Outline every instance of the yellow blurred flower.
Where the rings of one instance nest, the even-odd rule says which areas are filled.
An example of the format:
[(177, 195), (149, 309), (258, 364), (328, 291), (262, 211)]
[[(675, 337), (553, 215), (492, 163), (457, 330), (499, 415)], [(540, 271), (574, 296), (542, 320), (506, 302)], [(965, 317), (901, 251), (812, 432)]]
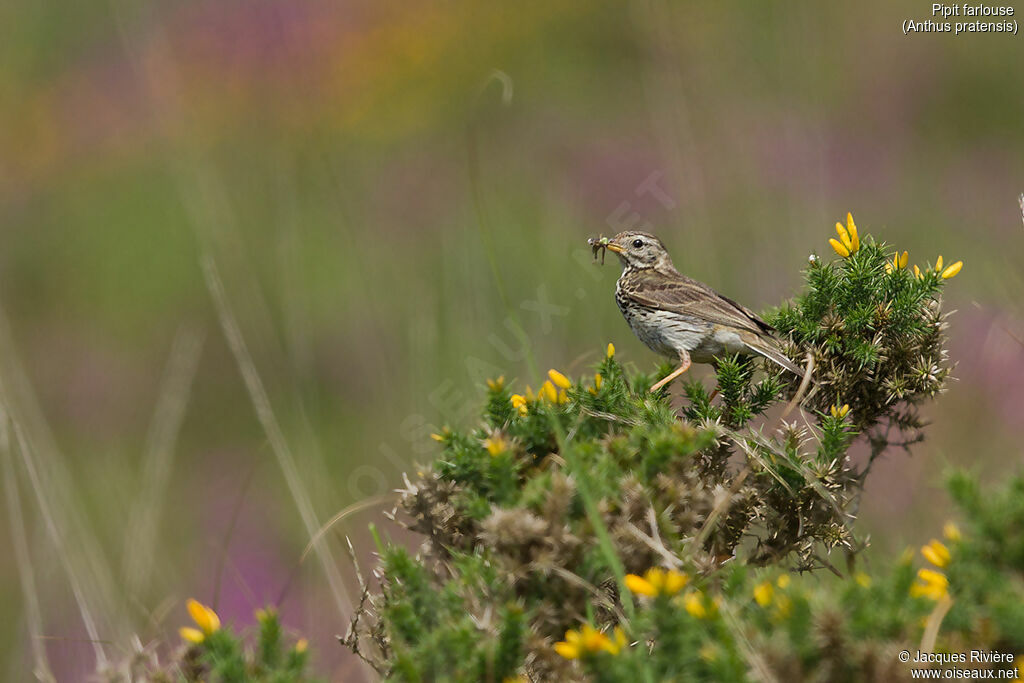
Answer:
[(308, 640), (305, 638), (300, 638), (296, 643), (294, 649), (295, 652), (301, 654), (306, 652), (308, 648)]
[(857, 584), (863, 588), (868, 589), (872, 584), (872, 580), (870, 576), (863, 572), (857, 572), (854, 577)]
[(678, 593), (689, 581), (689, 575), (673, 570), (665, 570), (661, 568), (655, 567), (646, 571), (643, 577), (633, 574), (626, 575), (625, 582), (628, 589), (635, 594), (650, 597), (656, 597), (660, 595), (672, 596)]
[(951, 559), (951, 555), (949, 549), (942, 543), (936, 539), (932, 539), (929, 543), (921, 548), (921, 553), (929, 562), (937, 567), (942, 568), (948, 565)]
[(189, 614), (199, 628), (187, 627), (179, 628), (179, 633), (183, 639), (195, 643), (201, 643), (206, 637), (220, 629), (221, 623), (219, 617), (213, 609), (191, 598), (186, 603)]
[(548, 376), (553, 384), (560, 389), (566, 390), (572, 386), (571, 382), (565, 375), (554, 369), (550, 369), (548, 372)]
[(753, 591), (753, 596), (758, 605), (762, 607), (767, 607), (772, 603), (774, 595), (774, 588), (771, 582), (765, 581), (756, 586)]
[(613, 655), (617, 655), (626, 644), (625, 634), (619, 626), (614, 629), (614, 640), (603, 633), (598, 631), (588, 624), (584, 624), (579, 630), (570, 630), (565, 633), (565, 640), (555, 643), (553, 647), (556, 653), (566, 659), (577, 659), (586, 655), (601, 652), (606, 652)]
[(493, 457), (505, 452), (509, 449), (509, 444), (501, 435), (496, 434), (486, 439), (485, 439), (483, 443), (489, 454)]
[(510, 399), (512, 406), (517, 410), (520, 415), (526, 415), (528, 411), (528, 402), (525, 396), (518, 394), (513, 394)]
[(949, 584), (948, 579), (944, 574), (927, 568), (923, 568), (918, 571), (917, 580), (910, 588), (910, 595), (916, 597), (923, 596), (935, 601), (940, 600), (948, 595), (948, 588)]
[(956, 276), (961, 270), (963, 266), (963, 261), (957, 261), (949, 266), (941, 272), (941, 277), (944, 279), (950, 279)]
[(701, 591), (697, 590), (686, 594), (683, 598), (683, 605), (686, 611), (692, 616), (698, 619), (705, 619), (714, 615), (717, 611), (717, 606), (712, 602), (707, 599)]
[(955, 543), (960, 541), (962, 537), (961, 533), (957, 525), (951, 521), (947, 521), (944, 525), (943, 532), (944, 537), (949, 541)]
[(554, 385), (550, 380), (546, 380), (539, 390), (540, 397), (554, 404), (558, 404), (558, 392)]
[(504, 386), (505, 380), (504, 376), (500, 376), (495, 379), (488, 379), (487, 382), (488, 389), (493, 392), (500, 391)]
[(785, 590), (791, 583), (791, 578), (789, 574), (783, 574), (778, 577), (777, 582), (777, 586), (781, 589)]
[(913, 271), (916, 279), (921, 279), (922, 275), (922, 273), (918, 266), (916, 264), (913, 267)]

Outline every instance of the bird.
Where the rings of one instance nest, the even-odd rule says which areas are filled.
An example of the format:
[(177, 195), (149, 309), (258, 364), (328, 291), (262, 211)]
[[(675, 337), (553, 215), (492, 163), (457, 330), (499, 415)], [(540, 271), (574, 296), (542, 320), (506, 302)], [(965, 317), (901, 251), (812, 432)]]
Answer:
[(657, 391), (687, 371), (693, 363), (714, 363), (717, 357), (727, 354), (760, 355), (800, 377), (805, 373), (784, 354), (773, 328), (749, 309), (718, 293), (709, 286), (678, 272), (664, 244), (656, 235), (641, 231), (623, 231), (612, 237), (589, 241), (596, 254), (599, 249), (609, 249), (619, 257), (624, 269), (616, 282), (615, 295), (616, 303), (635, 335), (654, 352), (681, 362), (675, 370), (651, 387), (651, 391)]

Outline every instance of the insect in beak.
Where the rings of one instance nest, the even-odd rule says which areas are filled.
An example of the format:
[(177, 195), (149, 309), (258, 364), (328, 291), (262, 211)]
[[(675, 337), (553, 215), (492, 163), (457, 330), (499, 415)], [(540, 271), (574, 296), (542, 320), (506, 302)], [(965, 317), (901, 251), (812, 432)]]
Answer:
[(617, 253), (622, 253), (622, 248), (615, 244), (610, 242), (608, 237), (601, 236), (601, 237), (588, 239), (588, 245), (592, 248), (594, 260), (596, 262), (599, 250), (601, 253), (601, 264), (604, 264), (606, 250), (610, 250)]

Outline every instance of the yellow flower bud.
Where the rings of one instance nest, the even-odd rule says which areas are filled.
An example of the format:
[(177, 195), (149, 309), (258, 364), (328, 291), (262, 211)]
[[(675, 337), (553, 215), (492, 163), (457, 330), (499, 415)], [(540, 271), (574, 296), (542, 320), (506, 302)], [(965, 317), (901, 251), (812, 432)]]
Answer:
[(841, 223), (837, 222), (836, 225), (836, 231), (843, 246), (847, 248), (848, 251), (851, 250), (852, 242), (849, 234), (846, 229)]
[(550, 369), (548, 373), (549, 378), (554, 384), (556, 386), (561, 389), (567, 389), (572, 386), (571, 382), (565, 375), (554, 369)]
[(851, 253), (858, 251), (860, 246), (858, 232), (852, 216), (852, 213), (848, 212), (847, 217), (847, 232), (851, 241), (850, 249)]
[(215, 611), (193, 599), (189, 599), (186, 604), (189, 613), (195, 623), (204, 633), (209, 634), (219, 630), (221, 623), (219, 618)]
[(936, 539), (932, 539), (929, 543), (921, 548), (922, 555), (932, 564), (941, 568), (947, 566), (951, 560), (951, 554), (949, 550), (946, 546)]
[(613, 343), (609, 342), (607, 346), (606, 353), (607, 358), (613, 358), (615, 354), (615, 347)]
[(960, 271), (962, 269), (963, 263), (962, 261), (957, 261), (949, 266), (944, 270), (942, 271), (941, 276), (944, 279), (949, 279), (956, 276)]
[(829, 242), (832, 247), (837, 254), (844, 258), (849, 257), (850, 253), (849, 249), (842, 243), (834, 238), (830, 238)]
[(186, 641), (197, 644), (202, 643), (205, 638), (205, 634), (198, 629), (190, 627), (181, 627), (179, 630), (179, 635)]

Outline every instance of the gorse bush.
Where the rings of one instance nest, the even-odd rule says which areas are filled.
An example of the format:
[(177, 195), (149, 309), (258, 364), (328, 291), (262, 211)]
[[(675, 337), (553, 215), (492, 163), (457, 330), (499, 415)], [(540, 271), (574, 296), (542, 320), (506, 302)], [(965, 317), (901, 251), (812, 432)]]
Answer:
[[(610, 346), (592, 375), (576, 381), (553, 369), (540, 389), (513, 391), (502, 378), (490, 381), (479, 427), (434, 434), (442, 453), (401, 490), (402, 521), (425, 538), (418, 554), (380, 541), (379, 592), (369, 595), (344, 642), (389, 679), (503, 681), (520, 677), (531, 680), (823, 680), (900, 679), (910, 671), (895, 655), (913, 641), (930, 651), (939, 643), (938, 632), (921, 635), (928, 624), (946, 622), (941, 641), (1021, 649), (1024, 635), (1018, 608), (1006, 608), (998, 593), (1010, 590), (1019, 606), (1021, 564), (984, 557), (984, 539), (999, 538), (1016, 512), (1013, 497), (985, 502), (962, 476), (953, 485), (973, 522), (992, 527), (969, 537), (950, 530), (948, 545), (936, 540), (924, 549), (933, 564), (917, 572), (909, 556), (875, 577), (858, 570), (856, 557), (866, 544), (853, 530), (854, 514), (871, 462), (895, 442), (905, 447), (921, 438), (916, 406), (940, 392), (949, 375), (940, 294), (943, 285), (962, 265), (908, 270), (906, 258), (867, 238), (862, 242), (850, 216), (832, 246), (841, 258), (828, 264), (812, 256), (804, 293), (769, 316), (795, 358), (809, 358), (811, 383), (742, 356), (718, 359), (713, 392), (696, 379), (684, 383), (685, 402), (677, 411), (667, 390), (648, 391), (660, 376), (627, 371)], [(872, 443), (870, 458), (860, 467), (851, 462), (849, 448), (861, 436)], [(802, 404), (791, 422), (779, 414), (786, 401)], [(970, 606), (952, 598), (962, 593), (973, 597)]]

